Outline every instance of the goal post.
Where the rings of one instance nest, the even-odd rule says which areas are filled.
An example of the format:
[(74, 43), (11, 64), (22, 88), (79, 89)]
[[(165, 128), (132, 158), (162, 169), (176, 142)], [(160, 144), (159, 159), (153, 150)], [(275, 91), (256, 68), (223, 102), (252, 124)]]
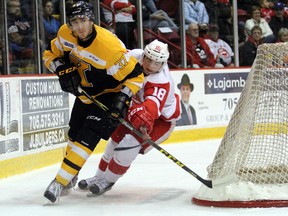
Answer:
[(274, 44), (263, 44), (258, 47), (256, 58), (250, 71), (236, 107), (230, 120), (223, 138), (212, 162), (207, 169), (209, 180), (218, 179), (233, 174), (237, 176), (235, 182), (210, 189), (204, 186), (199, 189), (192, 199), (192, 202), (199, 205), (225, 207), (279, 207), (288, 206), (288, 43), (276, 43)]

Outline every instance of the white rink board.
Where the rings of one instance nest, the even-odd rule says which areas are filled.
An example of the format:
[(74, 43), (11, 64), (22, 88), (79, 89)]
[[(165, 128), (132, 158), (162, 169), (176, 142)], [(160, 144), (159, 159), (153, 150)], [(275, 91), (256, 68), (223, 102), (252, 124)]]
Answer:
[(189, 77), (190, 81), (194, 86), (194, 89), (190, 96), (190, 103), (194, 108), (196, 113), (197, 119), (197, 123), (196, 127), (201, 128), (219, 126), (227, 126), (235, 107), (236, 107), (241, 91), (245, 84), (245, 81), (249, 72), (249, 69), (204, 69), (200, 70), (173, 71), (172, 74), (175, 84), (176, 93), (180, 95), (179, 90), (177, 86), (181, 81), (182, 75), (186, 73)]
[[(67, 135), (69, 117), (74, 99), (74, 96), (61, 91), (56, 76), (23, 76), (19, 77), (15, 76), (1, 76), (0, 81), (0, 113), (1, 117), (0, 128), (0, 154), (1, 160), (13, 158), (59, 148), (65, 146)], [(176, 92), (179, 93), (177, 86), (180, 82), (182, 75), (186, 72), (194, 86), (194, 90), (191, 95), (190, 101), (196, 112), (197, 120), (197, 125), (189, 126), (179, 126), (178, 129), (185, 128), (185, 129), (217, 127), (227, 125), (236, 105), (247, 76), (249, 69), (232, 69), (189, 70), (183, 70), (171, 71), (175, 86)]]

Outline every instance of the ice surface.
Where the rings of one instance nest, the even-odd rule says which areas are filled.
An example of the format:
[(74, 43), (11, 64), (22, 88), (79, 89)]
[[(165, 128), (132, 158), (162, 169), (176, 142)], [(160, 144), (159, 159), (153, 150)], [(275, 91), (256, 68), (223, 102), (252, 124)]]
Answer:
[[(88, 192), (80, 191), (77, 187), (67, 196), (61, 197), (60, 201), (49, 205), (44, 205), (45, 201), (43, 194), (45, 189), (56, 174), (60, 165), (59, 164), (28, 173), (0, 180), (0, 215), (11, 216), (77, 216), (148, 216), (152, 215), (159, 216), (229, 216), (234, 215), (249, 216), (266, 216), (273, 214), (279, 216), (287, 215), (288, 208), (262, 208), (242, 209), (222, 208), (204, 207), (195, 205), (191, 203), (191, 199), (201, 186), (201, 183), (158, 151), (154, 149), (146, 155), (139, 155), (128, 171), (114, 186), (112, 190), (98, 197), (87, 197)], [(191, 169), (205, 179), (207, 174), (206, 168), (211, 162), (218, 148), (220, 140), (209, 140), (205, 141), (161, 146)], [(94, 155), (87, 161), (78, 178), (90, 177), (94, 174), (101, 155)]]

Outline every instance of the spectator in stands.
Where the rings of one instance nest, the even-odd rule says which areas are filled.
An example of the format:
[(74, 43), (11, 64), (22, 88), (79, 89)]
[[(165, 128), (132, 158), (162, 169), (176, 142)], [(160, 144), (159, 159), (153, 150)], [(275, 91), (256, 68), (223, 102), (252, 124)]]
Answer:
[(56, 14), (60, 14), (60, 9), (59, 11), (60, 6), (59, 2), (60, 4), (59, 0), (51, 0), (53, 5), (55, 15)]
[(276, 42), (288, 42), (288, 28), (281, 28), (278, 33), (278, 37)]
[(186, 52), (191, 54), (193, 57), (193, 68), (208, 68), (219, 67), (223, 67), (223, 65), (216, 65), (216, 61), (213, 54), (204, 39), (199, 36), (199, 28), (197, 24), (193, 23), (191, 23), (188, 28), (186, 36)]
[[(233, 47), (234, 45), (234, 28), (232, 12), (232, 7), (228, 5), (225, 7), (221, 7), (219, 11), (220, 13), (218, 22), (219, 32), (219, 38), (223, 40), (228, 43), (230, 47)], [(246, 38), (245, 32), (244, 29), (244, 23), (242, 28), (239, 22), (238, 24), (238, 43), (241, 44), (245, 42)]]
[(230, 5), (231, 6), (232, 1), (230, 0), (217, 0), (218, 3), (221, 3), (226, 5)]
[[(75, 0), (66, 0), (65, 2), (66, 12), (67, 10), (68, 9), (73, 5), (74, 1)], [(55, 2), (52, 4), (55, 5)]]
[(1, 44), (0, 45), (0, 75), (4, 75), (3, 61), (2, 52), (3, 54), (2, 49), (3, 51), (2, 47), (3, 48)]
[(184, 3), (184, 16), (186, 25), (185, 28), (188, 29), (189, 24), (193, 23), (194, 24), (198, 24), (199, 28), (200, 31), (204, 31), (204, 32), (208, 30), (209, 17), (206, 9), (204, 4), (198, 0), (185, 0)]
[(265, 19), (261, 17), (261, 8), (257, 6), (252, 6), (251, 9), (251, 18), (245, 21), (245, 30), (247, 34), (247, 35), (251, 35), (251, 30), (253, 26), (257, 25), (261, 27), (262, 31), (262, 37), (265, 43), (271, 43), (275, 42), (275, 37), (269, 25)]
[(232, 49), (224, 40), (220, 39), (219, 38), (219, 30), (218, 26), (214, 24), (210, 24), (209, 27), (208, 35), (210, 39), (205, 39), (205, 41), (208, 45), (209, 46), (211, 51), (214, 55), (214, 57), (216, 61), (218, 64), (222, 64), (224, 67), (233, 66), (234, 66), (233, 59), (234, 53), (232, 50)]
[(271, 19), (274, 15), (274, 9), (273, 11), (274, 4), (273, 2), (266, 0), (262, 0), (260, 1), (261, 9), (261, 15), (267, 22), (268, 23), (269, 23)]
[(179, 1), (181, 0), (154, 0), (155, 3), (157, 8), (166, 12), (170, 18), (174, 19), (177, 24), (179, 21), (179, 13), (178, 15), (179, 7)]
[(23, 16), (31, 22), (33, 17), (33, 8), (31, 7), (32, 3), (32, 0), (20, 0), (21, 8), (21, 12), (22, 16)]
[[(115, 14), (116, 30), (116, 34), (121, 41), (125, 44), (128, 49), (133, 49), (133, 47), (135, 43), (135, 39), (133, 35), (133, 30), (136, 26), (135, 20), (133, 18), (133, 14), (136, 14), (136, 7), (128, 0), (104, 0), (103, 3), (114, 10)], [(104, 7), (103, 9), (105, 16), (105, 18), (107, 22), (111, 22), (112, 20), (112, 15), (110, 11), (107, 11)]]
[[(5, 60), (6, 62), (5, 55), (5, 48), (4, 43), (1, 42), (4, 41), (4, 37), (3, 34), (5, 33), (1, 32), (0, 33), (0, 75), (4, 75), (8, 73), (5, 67)], [(12, 64), (12, 56), (9, 52), (8, 50), (8, 62), (9, 60), (8, 64)], [(0, 14), (0, 18), (1, 20), (1, 16)], [(0, 23), (1, 25), (1, 21), (0, 19)]]
[[(142, 0), (143, 5), (144, 5), (149, 8), (149, 10), (153, 11), (151, 12), (153, 13), (157, 11), (158, 9), (156, 5), (154, 0)], [(132, 0), (134, 1), (132, 2), (135, 6), (136, 3), (136, 0)]]
[(30, 67), (31, 61), (33, 57), (33, 53), (32, 32), (31, 25), (28, 20), (28, 19), (21, 15), (21, 5), (19, 0), (7, 0), (7, 21), (9, 48), (13, 57), (13, 61), (11, 67), (13, 66), (13, 70), (10, 68), (11, 73), (19, 73), (19, 71), (27, 72), (26, 68)]
[(56, 37), (58, 30), (60, 27), (60, 22), (56, 19), (53, 16), (53, 4), (52, 0), (44, 0), (43, 2), (42, 0), (43, 14), (43, 21), (45, 36), (45, 43), (46, 45), (49, 44), (52, 39)]
[(230, 7), (232, 6), (221, 3), (217, 3), (219, 2), (216, 0), (207, 0), (205, 3), (205, 7), (209, 17), (209, 23), (217, 24), (218, 25), (219, 23), (219, 19), (220, 13), (221, 8)]
[(194, 90), (194, 86), (191, 82), (190, 84), (190, 80), (187, 74), (183, 74), (181, 81), (177, 86), (180, 91), (181, 103), (181, 108), (182, 110), (181, 117), (176, 123), (177, 126), (192, 125), (196, 125), (197, 123), (196, 113), (194, 108), (190, 104), (189, 99), (190, 101), (190, 96), (193, 90)]
[(157, 32), (158, 28), (161, 27), (167, 27), (176, 30), (177, 32), (179, 28), (167, 14), (166, 12), (162, 10), (158, 10), (155, 5), (153, 0), (143, 0), (142, 15), (143, 23), (143, 27), (148, 28), (156, 32)]
[(248, 38), (248, 39), (240, 50), (240, 66), (252, 66), (253, 63), (256, 57), (257, 51), (258, 46), (263, 43), (262, 34), (262, 29), (260, 26), (256, 25), (251, 29), (251, 34)]
[[(4, 41), (4, 32), (2, 31), (0, 31), (0, 75), (4, 75), (3, 59), (2, 54), (3, 56), (4, 47), (2, 41)], [(0, 15), (0, 26), (3, 26), (3, 15)]]
[(246, 10), (244, 11), (249, 12), (251, 11), (251, 7), (253, 6), (257, 6), (261, 7), (261, 3), (260, 1), (262, 0), (237, 0), (237, 3), (238, 9)]
[(272, 30), (274, 35), (278, 38), (278, 33), (281, 28), (288, 28), (288, 18), (285, 14), (284, 8), (285, 6), (282, 2), (278, 2), (274, 4), (274, 6), (275, 16), (271, 18), (269, 25), (270, 26)]

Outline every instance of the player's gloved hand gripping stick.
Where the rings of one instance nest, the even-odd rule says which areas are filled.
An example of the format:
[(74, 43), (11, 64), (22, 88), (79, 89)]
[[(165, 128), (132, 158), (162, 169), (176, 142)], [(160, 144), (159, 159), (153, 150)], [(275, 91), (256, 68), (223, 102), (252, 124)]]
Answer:
[[(170, 159), (180, 167), (197, 179), (199, 181), (208, 187), (211, 188), (216, 185), (218, 185), (223, 184), (227, 182), (231, 182), (235, 180), (235, 176), (228, 176), (224, 178), (226, 179), (217, 179), (217, 184), (216, 182), (215, 184), (213, 180), (213, 185), (211, 180), (204, 179), (201, 177), (196, 173), (190, 169), (176, 158), (173, 156), (171, 154), (155, 143), (150, 139), (149, 138), (146, 142), (148, 143)], [(79, 94), (80, 93), (84, 95), (88, 98), (96, 105), (103, 110), (108, 112), (110, 110), (106, 106), (91, 96), (85, 91), (80, 87), (78, 87)], [(143, 139), (143, 135), (140, 131), (136, 130), (133, 126), (122, 118), (118, 116), (118, 121), (138, 136)]]
[(66, 92), (71, 93), (76, 96), (79, 96), (80, 94), (77, 89), (81, 82), (81, 78), (79, 74), (76, 66), (72, 63), (67, 63), (69, 64), (65, 64), (59, 65), (56, 69), (55, 73), (59, 78), (59, 82), (62, 90)]

